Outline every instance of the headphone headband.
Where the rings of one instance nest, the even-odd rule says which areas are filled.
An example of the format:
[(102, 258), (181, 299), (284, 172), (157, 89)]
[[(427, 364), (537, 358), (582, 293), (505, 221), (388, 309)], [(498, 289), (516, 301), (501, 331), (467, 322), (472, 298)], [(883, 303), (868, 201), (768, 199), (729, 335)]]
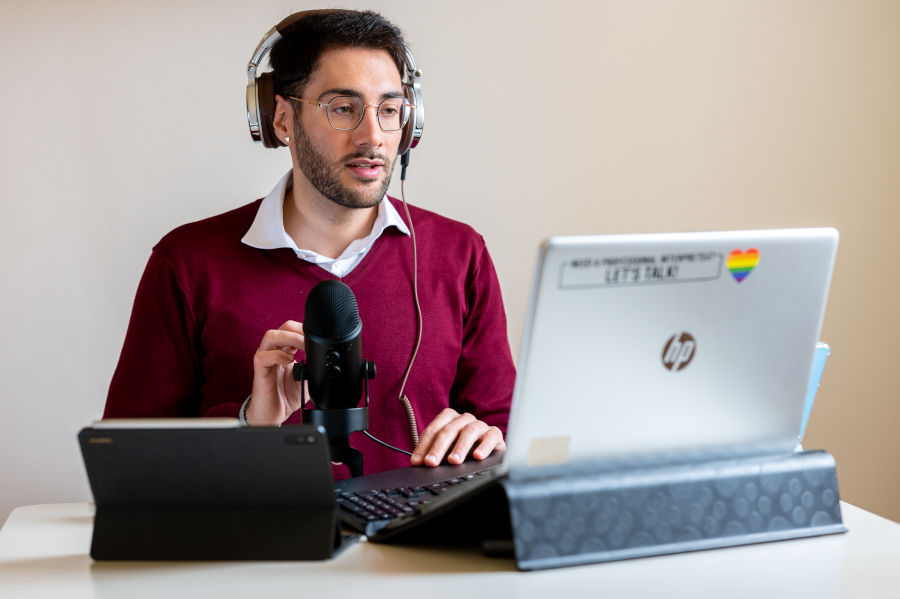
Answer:
[[(341, 9), (321, 9), (300, 12), (290, 15), (277, 24), (264, 35), (254, 52), (247, 66), (248, 83), (246, 93), (247, 115), (251, 137), (254, 141), (263, 143), (264, 147), (275, 148), (286, 145), (275, 135), (273, 124), (275, 105), (274, 83), (271, 71), (257, 75), (259, 65), (267, 54), (282, 38), (286, 30), (297, 21), (312, 15), (337, 13), (356, 13), (357, 11)], [(405, 58), (404, 71), (401, 75), (402, 86), (405, 100), (415, 106), (403, 131), (397, 154), (403, 154), (418, 144), (424, 128), (424, 108), (421, 90), (421, 74), (409, 49), (404, 42)]]

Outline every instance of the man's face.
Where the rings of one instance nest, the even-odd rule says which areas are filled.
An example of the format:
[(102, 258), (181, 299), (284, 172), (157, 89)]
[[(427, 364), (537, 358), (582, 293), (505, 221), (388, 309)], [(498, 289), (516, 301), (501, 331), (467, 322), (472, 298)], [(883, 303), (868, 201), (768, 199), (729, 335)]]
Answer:
[[(387, 191), (402, 131), (384, 132), (379, 125), (373, 108), (366, 108), (364, 117), (356, 129), (345, 131), (332, 129), (326, 115), (326, 109), (296, 102), (293, 131), (294, 145), (298, 165), (306, 178), (319, 193), (337, 204), (350, 208), (368, 208), (378, 205)], [(326, 103), (336, 96), (357, 96), (367, 105), (377, 105), (386, 97), (402, 96), (401, 79), (395, 63), (386, 51), (360, 48), (342, 48), (323, 52), (301, 95), (304, 100)]]

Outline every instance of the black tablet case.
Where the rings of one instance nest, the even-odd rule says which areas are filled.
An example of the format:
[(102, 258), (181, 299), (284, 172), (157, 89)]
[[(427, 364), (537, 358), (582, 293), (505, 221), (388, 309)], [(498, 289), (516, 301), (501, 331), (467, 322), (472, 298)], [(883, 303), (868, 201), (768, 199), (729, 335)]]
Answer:
[(322, 429), (309, 426), (287, 426), (280, 428), (249, 427), (220, 429), (117, 429), (83, 428), (78, 438), (97, 508), (90, 555), (96, 560), (318, 560), (328, 558), (357, 537), (341, 537), (326, 438)]

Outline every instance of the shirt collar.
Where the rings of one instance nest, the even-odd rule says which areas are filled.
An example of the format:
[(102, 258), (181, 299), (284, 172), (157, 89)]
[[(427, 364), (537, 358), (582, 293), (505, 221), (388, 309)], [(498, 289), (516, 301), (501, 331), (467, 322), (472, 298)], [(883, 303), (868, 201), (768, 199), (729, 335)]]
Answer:
[[(299, 255), (309, 255), (316, 253), (298, 247), (294, 241), (285, 231), (283, 217), (283, 206), (286, 193), (293, 172), (289, 170), (260, 204), (253, 222), (241, 241), (245, 244), (260, 249), (270, 249), (289, 248)], [(368, 241), (374, 242), (387, 228), (393, 226), (406, 235), (410, 235), (409, 229), (391, 202), (386, 197), (379, 203), (378, 212), (371, 232), (366, 238), (352, 242), (340, 259), (349, 252), (360, 251), (360, 244), (367, 250), (371, 245)]]

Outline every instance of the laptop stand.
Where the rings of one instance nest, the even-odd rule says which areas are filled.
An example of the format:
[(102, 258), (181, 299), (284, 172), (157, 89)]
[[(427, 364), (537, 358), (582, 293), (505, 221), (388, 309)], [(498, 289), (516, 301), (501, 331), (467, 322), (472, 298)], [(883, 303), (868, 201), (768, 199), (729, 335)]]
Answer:
[(824, 451), (809, 451), (786, 455), (590, 473), (589, 469), (529, 479), (507, 479), (503, 484), (508, 498), (516, 561), (520, 569), (532, 570), (846, 532), (841, 516), (834, 458)]

